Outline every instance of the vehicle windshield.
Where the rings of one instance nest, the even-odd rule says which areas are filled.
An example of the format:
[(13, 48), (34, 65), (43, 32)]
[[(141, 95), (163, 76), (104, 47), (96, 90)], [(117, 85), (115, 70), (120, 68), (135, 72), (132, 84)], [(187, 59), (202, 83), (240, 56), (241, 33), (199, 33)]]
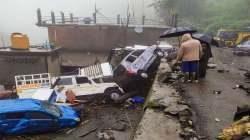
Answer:
[(70, 77), (68, 78), (61, 78), (59, 82), (58, 81), (58, 85), (73, 85), (72, 78)]
[(42, 106), (46, 111), (47, 112), (51, 114), (56, 117), (60, 117), (61, 115), (61, 110), (55, 105), (50, 104), (47, 102), (42, 102), (41, 104)]

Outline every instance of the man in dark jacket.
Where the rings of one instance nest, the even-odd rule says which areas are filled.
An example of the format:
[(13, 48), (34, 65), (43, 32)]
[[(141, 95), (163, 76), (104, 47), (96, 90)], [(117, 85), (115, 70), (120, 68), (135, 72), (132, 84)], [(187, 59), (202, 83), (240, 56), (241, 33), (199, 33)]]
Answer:
[(199, 62), (199, 78), (205, 78), (206, 74), (207, 65), (210, 58), (213, 57), (211, 49), (211, 46), (210, 45), (206, 43), (202, 43), (202, 54), (201, 58)]

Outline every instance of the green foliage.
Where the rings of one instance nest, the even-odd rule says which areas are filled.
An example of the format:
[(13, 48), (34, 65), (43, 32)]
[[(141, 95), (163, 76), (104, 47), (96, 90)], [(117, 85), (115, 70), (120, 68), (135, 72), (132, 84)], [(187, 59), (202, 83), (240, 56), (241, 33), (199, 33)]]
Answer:
[(161, 6), (161, 10), (166, 11), (173, 11), (178, 14), (179, 19), (178, 20), (179, 26), (194, 26), (198, 29), (205, 32), (213, 33), (213, 34), (220, 28), (239, 28), (247, 26), (250, 26), (250, 0), (162, 0), (160, 4)]

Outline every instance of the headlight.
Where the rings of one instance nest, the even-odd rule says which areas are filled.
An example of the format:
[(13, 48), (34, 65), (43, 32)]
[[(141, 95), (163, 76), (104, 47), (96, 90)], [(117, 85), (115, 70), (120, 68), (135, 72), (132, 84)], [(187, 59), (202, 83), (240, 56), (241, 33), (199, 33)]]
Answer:
[(76, 118), (74, 119), (76, 122), (80, 122), (80, 118)]

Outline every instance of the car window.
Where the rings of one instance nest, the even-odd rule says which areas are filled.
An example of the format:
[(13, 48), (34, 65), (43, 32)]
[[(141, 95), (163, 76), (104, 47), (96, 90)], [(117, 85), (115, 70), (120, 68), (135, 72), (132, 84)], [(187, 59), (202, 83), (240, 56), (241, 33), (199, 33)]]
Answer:
[(6, 113), (5, 116), (6, 119), (11, 119), (9, 120), (16, 119), (20, 119), (25, 118), (25, 113)]
[(51, 116), (48, 115), (44, 113), (40, 112), (30, 112), (29, 115), (30, 119), (52, 119)]
[(89, 83), (90, 82), (88, 78), (86, 77), (76, 77), (76, 80), (77, 84), (82, 84)]
[(61, 78), (61, 79), (58, 83), (58, 85), (73, 85), (72, 78), (70, 77), (68, 78)]
[(139, 50), (135, 51), (131, 54), (138, 57), (139, 56), (145, 51), (143, 50)]
[(136, 59), (136, 57), (130, 55), (130, 56), (127, 57), (126, 61), (133, 63)]

